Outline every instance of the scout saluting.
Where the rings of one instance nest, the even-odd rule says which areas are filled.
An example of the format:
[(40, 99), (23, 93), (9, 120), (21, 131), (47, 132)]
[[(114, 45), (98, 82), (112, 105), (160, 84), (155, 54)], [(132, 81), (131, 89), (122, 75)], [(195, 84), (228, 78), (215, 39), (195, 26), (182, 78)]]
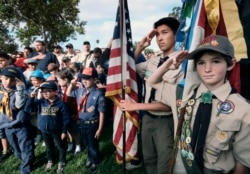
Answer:
[[(231, 43), (226, 37), (216, 35), (205, 38), (202, 42), (199, 47), (186, 57), (194, 60), (194, 67), (200, 79), (201, 83), (188, 91), (188, 99), (183, 99), (185, 106), (185, 114), (180, 137), (179, 149), (175, 165), (174, 172), (179, 174), (184, 173), (206, 173), (228, 173), (233, 170), (236, 174), (246, 172), (246, 167), (250, 167), (250, 148), (249, 144), (250, 140), (250, 108), (249, 103), (234, 90), (229, 83), (226, 78), (227, 71), (232, 70), (235, 64), (234, 53), (234, 49)], [(170, 106), (174, 114), (175, 128), (175, 133), (177, 129), (178, 118), (180, 114), (180, 100), (177, 89), (177, 86), (166, 83), (162, 79), (163, 74), (170, 69), (175, 69), (180, 65), (187, 53), (186, 50), (172, 56), (149, 77), (148, 81), (153, 87), (157, 87), (162, 82), (165, 93), (161, 96), (157, 96), (158, 100)]]

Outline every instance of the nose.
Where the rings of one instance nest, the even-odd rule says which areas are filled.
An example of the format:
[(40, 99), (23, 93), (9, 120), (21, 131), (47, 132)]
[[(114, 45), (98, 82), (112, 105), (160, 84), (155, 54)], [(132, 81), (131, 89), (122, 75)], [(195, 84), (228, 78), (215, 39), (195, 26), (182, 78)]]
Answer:
[(206, 63), (205, 66), (205, 72), (210, 72), (212, 68), (212, 67), (210, 63)]

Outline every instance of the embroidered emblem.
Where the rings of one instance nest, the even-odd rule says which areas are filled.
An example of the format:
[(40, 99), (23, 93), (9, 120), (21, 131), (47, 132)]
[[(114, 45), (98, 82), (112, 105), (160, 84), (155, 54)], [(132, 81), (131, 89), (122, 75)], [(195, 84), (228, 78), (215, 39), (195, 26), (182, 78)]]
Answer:
[(226, 102), (219, 102), (217, 105), (217, 107), (220, 113), (227, 114), (229, 114), (233, 112), (235, 108), (235, 106), (233, 102), (228, 100), (224, 101)]
[(186, 161), (189, 167), (192, 167), (192, 161), (188, 158), (187, 157)]
[(191, 141), (191, 137), (186, 137), (186, 143), (188, 143), (188, 145)]

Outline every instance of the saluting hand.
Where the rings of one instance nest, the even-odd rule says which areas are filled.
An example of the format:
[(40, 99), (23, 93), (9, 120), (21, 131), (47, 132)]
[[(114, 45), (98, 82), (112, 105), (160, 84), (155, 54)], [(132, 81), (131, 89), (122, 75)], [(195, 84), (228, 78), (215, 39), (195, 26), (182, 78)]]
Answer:
[(167, 67), (169, 68), (167, 69), (173, 70), (177, 69), (187, 56), (188, 55), (188, 51), (184, 50), (180, 50), (182, 51), (177, 51), (172, 53), (172, 54), (169, 55), (169, 59), (165, 62)]

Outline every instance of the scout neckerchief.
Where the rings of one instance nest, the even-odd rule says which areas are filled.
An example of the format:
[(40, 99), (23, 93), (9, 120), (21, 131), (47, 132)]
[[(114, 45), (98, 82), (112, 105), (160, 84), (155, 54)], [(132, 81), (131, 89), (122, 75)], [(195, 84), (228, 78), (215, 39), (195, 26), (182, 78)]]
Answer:
[[(184, 165), (188, 174), (202, 174), (204, 161), (203, 158), (203, 149), (205, 142), (207, 131), (211, 117), (212, 103), (213, 95), (210, 91), (206, 92), (207, 93), (202, 93), (201, 100), (199, 106), (197, 110), (195, 122), (193, 127), (193, 131), (195, 132), (192, 137), (191, 127), (190, 125), (192, 118), (193, 108), (196, 102), (195, 98), (196, 94), (198, 88), (194, 90), (194, 95), (188, 101), (186, 107), (186, 113), (183, 124), (182, 128), (181, 139), (181, 155), (183, 162)], [(236, 89), (232, 89), (230, 93), (231, 94), (236, 93)], [(221, 103), (218, 113), (219, 114), (222, 109), (223, 105)], [(206, 109), (204, 109), (204, 105), (208, 105)], [(205, 113), (201, 113), (202, 108)], [(197, 115), (204, 115), (203, 118), (202, 117)], [(195, 156), (193, 152), (193, 151), (195, 151)], [(206, 122), (205, 126), (204, 122)]]
[(1, 94), (2, 92), (3, 96), (2, 101), (0, 103), (0, 112), (6, 114), (11, 121), (13, 118), (12, 113), (10, 107), (10, 99), (9, 95), (11, 91), (0, 91)]
[(78, 112), (85, 112), (86, 105), (89, 93), (91, 92), (87, 90), (85, 94), (80, 101), (78, 108)]
[[(155, 96), (156, 90), (155, 88), (152, 88), (150, 92), (150, 96), (148, 100), (148, 103), (150, 103), (155, 100)], [(168, 57), (160, 58), (159, 62), (157, 66), (157, 68), (161, 66), (169, 57), (167, 56)]]

